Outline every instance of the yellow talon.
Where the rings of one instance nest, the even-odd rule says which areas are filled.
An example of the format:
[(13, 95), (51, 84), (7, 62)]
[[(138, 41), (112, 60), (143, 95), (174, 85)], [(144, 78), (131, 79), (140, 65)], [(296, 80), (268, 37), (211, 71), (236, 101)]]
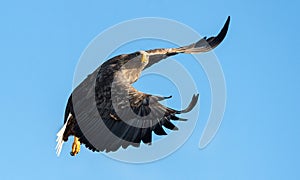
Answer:
[(72, 145), (72, 150), (70, 154), (73, 156), (74, 156), (79, 153), (80, 149), (80, 142), (78, 137), (74, 136), (74, 141)]

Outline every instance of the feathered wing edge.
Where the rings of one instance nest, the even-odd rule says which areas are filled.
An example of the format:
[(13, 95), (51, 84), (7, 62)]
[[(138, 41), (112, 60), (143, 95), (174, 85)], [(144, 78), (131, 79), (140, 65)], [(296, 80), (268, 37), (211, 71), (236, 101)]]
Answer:
[(59, 156), (61, 152), (64, 141), (63, 140), (63, 136), (67, 126), (68, 122), (72, 117), (72, 115), (73, 114), (69, 113), (67, 120), (63, 126), (59, 131), (57, 134), (57, 137), (56, 141), (57, 143), (56, 148), (55, 146), (57, 156)]
[(223, 27), (217, 36), (208, 37), (210, 38), (205, 37), (201, 39), (197, 42), (186, 46), (184, 46), (177, 48), (170, 48), (154, 49), (145, 51), (149, 54), (149, 62), (145, 68), (145, 69), (162, 60), (171, 56), (175, 55), (179, 53), (185, 53), (189, 54), (196, 53), (207, 52), (213, 49), (219, 45), (224, 39), (227, 33), (229, 27), (230, 21), (230, 17), (229, 15)]
[[(171, 108), (167, 107), (164, 106), (165, 109), (168, 110), (169, 110), (175, 114), (178, 114), (190, 112), (195, 106), (198, 100), (199, 94), (194, 94), (192, 98), (192, 99), (189, 104), (185, 109), (181, 110), (175, 110)], [(171, 96), (170, 97), (166, 97), (166, 98), (170, 98)]]
[[(185, 109), (181, 110), (177, 110), (164, 106), (159, 103), (153, 107), (152, 105), (151, 111), (161, 111), (162, 114), (165, 114), (161, 118), (158, 123), (155, 123), (156, 117), (150, 120), (142, 122), (143, 121), (136, 121), (135, 123), (136, 127), (128, 124), (122, 121), (117, 121), (112, 119), (104, 120), (107, 128), (114, 134), (117, 139), (112, 139), (112, 141), (105, 140), (105, 138), (110, 139), (107, 135), (102, 141), (109, 142), (109, 144), (104, 143), (105, 145), (98, 151), (104, 151), (108, 152), (115, 151), (122, 147), (125, 149), (130, 145), (138, 148), (141, 142), (148, 145), (152, 144), (152, 131), (157, 135), (167, 135), (163, 127), (172, 130), (179, 130), (170, 120), (177, 121), (185, 121), (188, 119), (181, 118), (176, 116), (177, 114), (186, 113), (192, 110), (195, 106), (198, 100), (199, 94), (194, 94), (189, 104)], [(145, 128), (142, 127), (142, 124), (147, 124), (151, 122), (152, 121), (151, 125), (149, 124), (149, 127)], [(150, 96), (152, 97), (161, 100), (165, 98), (158, 98), (155, 96)], [(145, 109), (142, 104), (138, 109)], [(142, 112), (141, 110), (137, 112)]]
[(224, 39), (227, 33), (229, 26), (230, 20), (230, 16), (229, 16), (226, 21), (223, 27), (217, 36), (213, 36), (208, 38), (206, 37), (205, 37), (201, 39), (197, 42), (190, 45), (172, 49), (173, 52), (180, 53), (189, 53), (187, 54), (195, 53), (206, 52), (211, 50), (218, 46)]

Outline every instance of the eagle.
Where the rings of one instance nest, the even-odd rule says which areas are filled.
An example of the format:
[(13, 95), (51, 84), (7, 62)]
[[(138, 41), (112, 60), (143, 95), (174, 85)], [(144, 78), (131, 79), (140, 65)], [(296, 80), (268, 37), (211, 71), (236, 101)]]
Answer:
[(218, 35), (207, 38), (207, 36), (194, 43), (189, 45), (175, 48), (164, 48), (147, 50), (143, 50), (128, 54), (124, 54), (113, 57), (105, 62), (83, 80), (72, 92), (68, 99), (65, 111), (64, 120), (64, 124), (57, 134), (57, 140), (56, 151), (58, 157), (61, 152), (63, 143), (67, 141), (70, 136), (75, 136), (70, 154), (74, 156), (79, 153), (81, 144), (84, 144), (89, 150), (100, 152), (114, 152), (121, 148), (125, 149), (130, 146), (139, 147), (141, 143), (151, 145), (152, 141), (152, 134), (161, 135), (167, 135), (165, 128), (172, 130), (179, 130), (171, 121), (184, 121), (188, 120), (177, 116), (179, 114), (186, 113), (192, 110), (196, 104), (198, 99), (198, 94), (193, 95), (189, 105), (184, 110), (176, 110), (161, 104), (161, 101), (172, 97), (166, 97), (154, 95), (141, 92), (134, 88), (132, 84), (138, 80), (143, 70), (148, 68), (166, 58), (182, 53), (189, 54), (207, 52), (218, 46), (223, 40), (227, 33), (230, 21), (230, 15)]

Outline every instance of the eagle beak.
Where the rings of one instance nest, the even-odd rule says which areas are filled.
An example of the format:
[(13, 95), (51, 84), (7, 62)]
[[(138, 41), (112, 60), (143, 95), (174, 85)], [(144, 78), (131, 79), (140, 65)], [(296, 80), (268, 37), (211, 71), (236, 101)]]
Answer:
[(142, 63), (146, 63), (147, 59), (146, 60), (146, 55), (143, 54), (142, 57), (141, 61)]
[(146, 52), (142, 52), (141, 55), (142, 55), (141, 60), (142, 63), (146, 63), (148, 60), (148, 54), (147, 56)]

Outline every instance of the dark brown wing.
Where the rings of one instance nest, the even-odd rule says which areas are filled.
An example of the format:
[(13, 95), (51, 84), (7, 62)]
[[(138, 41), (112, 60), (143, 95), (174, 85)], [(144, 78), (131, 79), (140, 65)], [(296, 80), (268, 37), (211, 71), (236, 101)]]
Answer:
[[(108, 103), (105, 103), (105, 107), (99, 104), (98, 108), (101, 118), (106, 126), (111, 131), (102, 141), (102, 146), (98, 148), (101, 151), (114, 151), (121, 147), (126, 148), (130, 145), (137, 147), (139, 146), (141, 142), (147, 144), (151, 144), (152, 140), (152, 132), (158, 135), (167, 135), (163, 127), (173, 130), (179, 129), (170, 120), (186, 120), (175, 116), (178, 114), (189, 112), (195, 106), (198, 99), (198, 95), (194, 95), (190, 104), (186, 109), (178, 111), (163, 105), (158, 101), (160, 101), (171, 97), (163, 97), (146, 94), (138, 91), (132, 87), (127, 86), (129, 88), (123, 87), (112, 89), (111, 88), (112, 96), (108, 99), (102, 96)], [(106, 110), (110, 109), (109, 112)]]
[[(152, 132), (158, 135), (167, 135), (163, 128), (164, 127), (173, 130), (178, 130), (170, 120), (185, 120), (175, 116), (178, 114), (189, 112), (195, 105), (198, 99), (198, 95), (194, 95), (190, 104), (186, 109), (179, 111), (166, 107), (158, 102), (171, 97), (161, 97), (143, 93), (138, 91), (129, 84), (115, 79), (111, 76), (98, 76), (96, 79), (96, 86), (95, 88), (97, 109), (99, 113), (102, 124), (98, 122), (97, 124), (101, 124), (101, 127), (95, 137), (91, 136), (94, 141), (93, 145), (100, 151), (115, 151), (121, 147), (126, 148), (130, 145), (137, 147), (139, 146), (141, 142), (147, 144), (151, 144), (152, 140)], [(106, 74), (109, 68), (101, 68), (98, 74)]]
[(217, 36), (208, 37), (210, 38), (205, 37), (201, 39), (197, 42), (189, 45), (177, 48), (170, 48), (156, 49), (145, 51), (150, 54), (149, 58), (149, 62), (147, 66), (144, 68), (147, 68), (158, 62), (163, 59), (167, 58), (167, 57), (175, 55), (179, 53), (185, 53), (189, 54), (196, 53), (206, 52), (211, 50), (218, 46), (224, 39), (227, 33), (229, 26), (230, 20), (230, 16), (229, 16), (226, 21), (223, 27)]

